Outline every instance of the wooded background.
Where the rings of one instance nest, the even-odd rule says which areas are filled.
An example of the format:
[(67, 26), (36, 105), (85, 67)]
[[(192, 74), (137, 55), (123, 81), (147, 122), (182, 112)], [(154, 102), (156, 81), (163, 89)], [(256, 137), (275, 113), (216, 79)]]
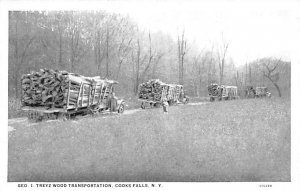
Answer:
[(130, 17), (102, 11), (50, 11), (45, 12), (9, 11), (9, 42), (8, 97), (19, 98), (21, 93), (20, 80), (22, 75), (43, 68), (63, 70), (80, 74), (86, 76), (100, 76), (115, 80), (119, 82), (116, 92), (116, 96), (136, 96), (139, 84), (150, 79), (160, 79), (164, 82), (183, 84), (188, 95), (194, 97), (207, 97), (207, 85), (214, 82), (226, 85), (237, 85), (242, 95), (242, 89), (248, 85), (268, 87), (274, 96), (290, 96), (291, 80), (291, 66), (290, 61), (285, 61), (280, 58), (266, 56), (246, 63), (235, 63), (233, 59), (227, 55), (231, 43), (224, 38), (219, 42), (207, 47), (200, 48), (186, 38), (184, 29), (179, 33), (177, 39), (173, 39), (169, 34), (162, 32), (151, 32), (139, 27)]

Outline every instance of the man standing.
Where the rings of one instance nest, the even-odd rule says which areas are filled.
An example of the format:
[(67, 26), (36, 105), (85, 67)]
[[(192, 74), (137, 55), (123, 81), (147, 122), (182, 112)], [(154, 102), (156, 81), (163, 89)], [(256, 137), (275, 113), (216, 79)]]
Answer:
[(117, 104), (117, 97), (116, 97), (114, 92), (113, 91), (109, 99), (109, 104), (110, 112), (116, 112)]
[(169, 105), (166, 98), (163, 99), (162, 107), (163, 105), (163, 110), (164, 114), (167, 114), (168, 112), (168, 107)]

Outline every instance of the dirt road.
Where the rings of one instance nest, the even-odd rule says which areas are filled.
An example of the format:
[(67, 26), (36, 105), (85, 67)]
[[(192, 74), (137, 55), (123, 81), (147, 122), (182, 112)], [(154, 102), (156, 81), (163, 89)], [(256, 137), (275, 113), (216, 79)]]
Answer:
[[(8, 119), (8, 132), (12, 132), (17, 129), (13, 126), (22, 124), (22, 126), (29, 127), (29, 126), (33, 126), (39, 124), (39, 122), (31, 122), (26, 118), (28, 117), (24, 117), (20, 118), (16, 118)], [(121, 115), (130, 115), (138, 112), (142, 112), (146, 110), (140, 108), (138, 109), (125, 110), (123, 114)], [(106, 112), (102, 114), (101, 113), (101, 117), (105, 118), (109, 117), (113, 117), (120, 114), (115, 113), (111, 114), (110, 112)], [(197, 102), (195, 103), (189, 103), (188, 105), (196, 106), (206, 104), (210, 102)], [(83, 117), (77, 117), (77, 120), (81, 120), (89, 116), (85, 116)], [(59, 120), (47, 120), (49, 121), (44, 121), (48, 123), (54, 122)], [(77, 122), (75, 121), (74, 121), (75, 123)], [(152, 108), (155, 109), (157, 108)]]

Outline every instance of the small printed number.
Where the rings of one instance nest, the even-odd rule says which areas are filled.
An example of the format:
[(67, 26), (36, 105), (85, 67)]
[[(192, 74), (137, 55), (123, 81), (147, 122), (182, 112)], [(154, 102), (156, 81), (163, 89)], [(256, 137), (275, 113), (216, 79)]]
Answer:
[(263, 184), (259, 185), (259, 187), (272, 187), (272, 185), (268, 184)]

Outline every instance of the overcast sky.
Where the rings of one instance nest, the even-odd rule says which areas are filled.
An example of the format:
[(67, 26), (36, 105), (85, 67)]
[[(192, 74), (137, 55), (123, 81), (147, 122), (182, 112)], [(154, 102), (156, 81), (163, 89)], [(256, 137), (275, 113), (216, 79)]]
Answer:
[(294, 18), (291, 10), (295, 4), (284, 1), (271, 2), (265, 1), (253, 2), (255, 1), (233, 1), (232, 0), (223, 2), (217, 1), (197, 1), (181, 2), (177, 1), (173, 2), (167, 1), (136, 2), (118, 3), (118, 6), (113, 5), (103, 6), (107, 10), (127, 14), (131, 17), (141, 26), (147, 30), (154, 31), (163, 31), (170, 34), (175, 40), (177, 35), (184, 29), (189, 42), (193, 42), (201, 49), (205, 47), (210, 49), (212, 45), (221, 42), (222, 32), (225, 40), (229, 42), (229, 54), (234, 60), (237, 65), (243, 64), (256, 58), (272, 56), (280, 57), (286, 60), (290, 60), (291, 36), (291, 31), (292, 23)]
[(166, 0), (114, 1), (86, 1), (82, 0), (64, 1), (55, 0), (49, 1), (22, 1), (16, 0), (9, 3), (8, 9), (19, 10), (104, 10), (128, 15), (139, 24), (140, 28), (144, 28), (153, 32), (162, 31), (169, 34), (176, 40), (177, 34), (184, 29), (189, 43), (193, 43), (199, 47), (199, 52), (204, 48), (211, 49), (212, 44), (216, 44), (221, 42), (222, 32), (225, 40), (229, 43), (228, 55), (232, 57), (237, 65), (243, 64), (257, 58), (273, 56), (287, 60), (291, 60), (291, 52), (293, 37), (292, 32), (292, 28), (296, 19), (293, 13), (299, 10), (299, 1), (278, 0), (273, 1), (265, 0), (191, 0)]

